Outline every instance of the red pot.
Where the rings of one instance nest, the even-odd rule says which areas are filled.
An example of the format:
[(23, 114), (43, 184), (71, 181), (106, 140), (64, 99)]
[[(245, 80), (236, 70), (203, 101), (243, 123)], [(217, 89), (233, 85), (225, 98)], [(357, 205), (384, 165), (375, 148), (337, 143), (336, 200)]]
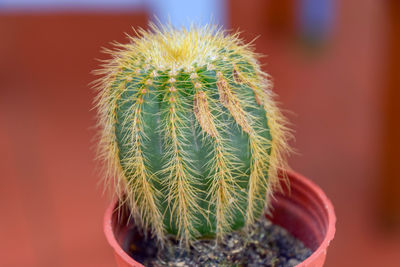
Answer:
[[(290, 182), (290, 190), (287, 189), (286, 185), (283, 185), (284, 193), (276, 193), (272, 206), (273, 207), (271, 220), (275, 223), (283, 227), (300, 240), (308, 247), (314, 251), (310, 257), (297, 266), (300, 267), (320, 267), (324, 264), (328, 247), (335, 234), (335, 226), (336, 218), (332, 204), (322, 190), (312, 182), (301, 175), (294, 172), (287, 172)], [(106, 237), (114, 252), (118, 266), (123, 267), (135, 266), (136, 267), (143, 267), (143, 265), (136, 261), (125, 252), (121, 246), (124, 242), (128, 226), (125, 220), (117, 220), (118, 212), (114, 212), (117, 202), (113, 202), (108, 208), (105, 214), (104, 223), (104, 229)]]

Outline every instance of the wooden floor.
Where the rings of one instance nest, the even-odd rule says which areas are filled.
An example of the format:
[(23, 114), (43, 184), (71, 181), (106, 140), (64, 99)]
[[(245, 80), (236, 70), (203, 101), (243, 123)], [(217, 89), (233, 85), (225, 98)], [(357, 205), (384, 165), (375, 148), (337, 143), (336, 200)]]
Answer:
[[(100, 176), (95, 169), (93, 145), (95, 113), (91, 108), (94, 94), (87, 84), (95, 78), (89, 73), (99, 64), (93, 59), (106, 57), (98, 52), (112, 40), (124, 41), (123, 32), (131, 32), (130, 26), (146, 26), (146, 14), (81, 14), (0, 15), (0, 149), (0, 215), (0, 266), (10, 267), (17, 266), (47, 267), (54, 266), (114, 266), (112, 254), (102, 233), (102, 216), (109, 199), (102, 196), (102, 188), (99, 184)], [(327, 267), (345, 266), (397, 266), (400, 259), (400, 237), (391, 233), (386, 235), (379, 227), (376, 207), (377, 187), (379, 176), (381, 113), (381, 84), (385, 55), (383, 7), (376, 1), (368, 0), (360, 6), (360, 1), (343, 1), (339, 7), (339, 17), (332, 39), (313, 53), (294, 39), (280, 36), (265, 31), (256, 42), (258, 52), (269, 54), (264, 60), (266, 70), (274, 76), (276, 90), (284, 108), (291, 111), (288, 115), (296, 132), (296, 140), (293, 144), (300, 153), (291, 158), (293, 168), (314, 180), (325, 190), (334, 203), (338, 217), (337, 234), (328, 252)], [(252, 15), (241, 10), (236, 1), (232, 14), (231, 26), (249, 30), (245, 36), (249, 41), (261, 32), (245, 22)]]

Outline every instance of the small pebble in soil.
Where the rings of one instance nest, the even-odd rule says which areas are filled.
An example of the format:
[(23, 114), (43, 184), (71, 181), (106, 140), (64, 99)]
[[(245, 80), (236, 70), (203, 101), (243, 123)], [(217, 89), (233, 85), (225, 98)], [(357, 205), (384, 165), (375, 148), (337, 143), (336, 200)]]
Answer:
[(149, 239), (144, 241), (142, 236), (138, 236), (138, 232), (134, 230), (131, 231), (129, 239), (125, 243), (126, 251), (136, 260), (148, 267), (159, 267), (163, 266), (180, 267), (193, 267), (202, 266), (206, 267), (223, 266), (248, 267), (262, 266), (279, 267), (288, 267), (295, 266), (303, 261), (312, 254), (312, 251), (308, 248), (300, 241), (294, 237), (283, 228), (273, 224), (268, 219), (262, 219), (249, 228), (248, 233), (240, 232), (235, 232), (228, 235), (222, 240), (217, 243), (213, 240), (199, 240), (194, 243), (189, 252), (182, 248), (172, 240), (168, 240), (166, 245), (163, 249), (158, 250), (155, 240)]

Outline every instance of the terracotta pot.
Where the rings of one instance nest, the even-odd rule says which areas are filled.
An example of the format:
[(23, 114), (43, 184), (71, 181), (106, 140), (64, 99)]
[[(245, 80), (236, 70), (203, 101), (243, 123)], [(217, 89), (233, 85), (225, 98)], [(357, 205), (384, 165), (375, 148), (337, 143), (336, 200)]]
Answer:
[[(308, 247), (314, 251), (311, 256), (297, 266), (300, 267), (319, 267), (324, 265), (328, 246), (335, 233), (335, 225), (336, 219), (333, 206), (322, 190), (312, 182), (301, 175), (294, 172), (287, 172), (290, 182), (290, 191), (283, 183), (284, 193), (276, 193), (273, 202), (272, 216), (270, 218), (274, 223), (282, 226), (299, 239)], [(136, 261), (124, 251), (123, 247), (127, 247), (126, 234), (129, 229), (129, 225), (126, 220), (126, 216), (120, 214), (120, 220), (117, 220), (118, 214), (115, 210), (117, 203), (115, 200), (108, 208), (105, 214), (104, 223), (104, 229), (106, 237), (114, 252), (118, 267), (125, 267), (131, 266), (140, 267), (144, 266)]]

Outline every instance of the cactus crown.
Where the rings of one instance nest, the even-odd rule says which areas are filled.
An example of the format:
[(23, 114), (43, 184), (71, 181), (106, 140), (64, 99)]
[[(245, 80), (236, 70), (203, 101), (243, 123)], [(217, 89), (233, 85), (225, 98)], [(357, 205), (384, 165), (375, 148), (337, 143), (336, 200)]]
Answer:
[(101, 129), (99, 144), (99, 155), (106, 163), (107, 176), (121, 202), (128, 204), (135, 222), (145, 230), (149, 230), (162, 242), (167, 234), (175, 235), (178, 240), (186, 244), (196, 238), (221, 236), (226, 233), (252, 223), (262, 214), (268, 197), (277, 185), (278, 169), (285, 167), (285, 156), (288, 150), (285, 121), (274, 101), (269, 76), (260, 69), (257, 56), (249, 45), (245, 44), (238, 38), (238, 34), (231, 35), (210, 25), (202, 28), (192, 27), (189, 31), (168, 26), (151, 26), (149, 31), (140, 30), (137, 37), (128, 36), (130, 42), (126, 44), (115, 44), (117, 49), (107, 50), (112, 56), (97, 73), (103, 76), (97, 81), (98, 95), (96, 101), (99, 116), (98, 123)]

